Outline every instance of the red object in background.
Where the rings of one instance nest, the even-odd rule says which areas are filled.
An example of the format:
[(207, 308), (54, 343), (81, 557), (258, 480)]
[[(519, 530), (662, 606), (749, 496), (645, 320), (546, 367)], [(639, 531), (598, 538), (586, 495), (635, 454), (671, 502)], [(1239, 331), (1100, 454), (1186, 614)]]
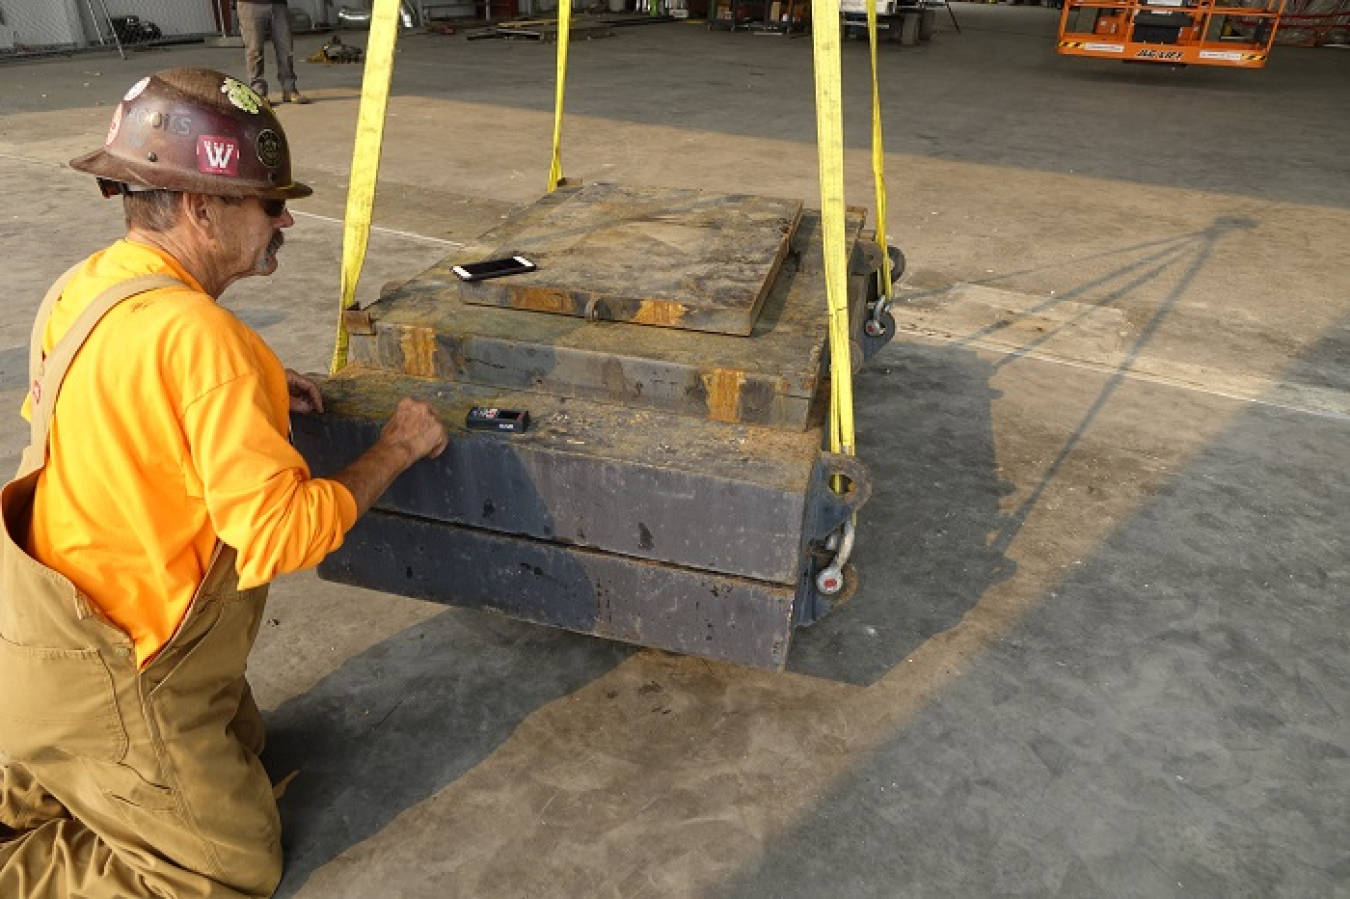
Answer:
[(222, 35), (228, 35), (234, 33), (234, 25), (231, 7), (231, 0), (214, 0), (214, 9), (217, 25)]

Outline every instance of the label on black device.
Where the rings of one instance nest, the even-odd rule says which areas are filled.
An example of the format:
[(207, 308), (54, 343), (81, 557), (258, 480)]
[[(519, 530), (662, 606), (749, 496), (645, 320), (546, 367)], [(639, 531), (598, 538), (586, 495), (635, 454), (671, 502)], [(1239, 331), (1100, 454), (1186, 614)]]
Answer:
[(529, 423), (529, 415), (527, 411), (479, 407), (474, 407), (467, 413), (466, 424), (469, 429), (511, 432), (525, 432)]

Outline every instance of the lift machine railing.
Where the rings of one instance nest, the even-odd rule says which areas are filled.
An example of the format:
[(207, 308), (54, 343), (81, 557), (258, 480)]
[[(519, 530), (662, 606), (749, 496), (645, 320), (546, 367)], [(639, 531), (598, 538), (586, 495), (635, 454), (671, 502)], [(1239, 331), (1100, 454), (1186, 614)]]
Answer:
[(1060, 20), (1058, 48), (1059, 54), (1178, 65), (1204, 65), (1256, 69), (1265, 66), (1283, 10), (1285, 0), (1266, 0), (1261, 7), (1219, 5), (1212, 0), (1065, 0)]

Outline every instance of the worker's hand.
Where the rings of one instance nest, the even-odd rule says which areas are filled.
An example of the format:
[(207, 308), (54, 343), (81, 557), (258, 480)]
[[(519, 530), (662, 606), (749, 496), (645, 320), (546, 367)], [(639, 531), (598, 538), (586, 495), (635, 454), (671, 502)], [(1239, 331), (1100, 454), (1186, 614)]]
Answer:
[(404, 397), (399, 403), (393, 415), (382, 430), (381, 441), (406, 447), (411, 454), (411, 461), (439, 456), (448, 444), (448, 434), (431, 406), (425, 402)]
[(320, 413), (324, 411), (322, 395), (317, 385), (312, 381), (291, 369), (285, 371), (289, 395), (289, 412), (303, 414), (316, 412)]
[(356, 502), (358, 515), (368, 511), (399, 475), (419, 459), (436, 457), (442, 453), (448, 443), (448, 434), (429, 403), (404, 397), (382, 430), (379, 440), (355, 461), (332, 478), (348, 488)]

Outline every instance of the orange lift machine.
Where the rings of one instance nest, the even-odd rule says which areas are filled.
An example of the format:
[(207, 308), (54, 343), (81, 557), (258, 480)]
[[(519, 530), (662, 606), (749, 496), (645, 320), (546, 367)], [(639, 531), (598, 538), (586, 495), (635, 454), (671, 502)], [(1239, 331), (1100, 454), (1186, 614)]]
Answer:
[(1264, 67), (1283, 11), (1284, 0), (1261, 0), (1265, 5), (1252, 7), (1218, 5), (1214, 0), (1064, 0), (1059, 29), (1059, 54), (1180, 65), (1192, 64), (1256, 69)]

